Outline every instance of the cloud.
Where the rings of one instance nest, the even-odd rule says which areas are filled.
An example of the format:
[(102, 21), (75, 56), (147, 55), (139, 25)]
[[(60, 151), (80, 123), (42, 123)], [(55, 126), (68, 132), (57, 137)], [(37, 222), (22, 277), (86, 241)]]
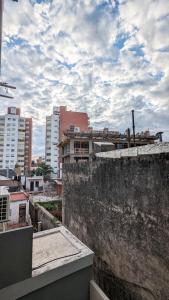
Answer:
[[(165, 0), (121, 0), (117, 1), (105, 0), (55, 0), (22, 0), (17, 3), (10, 0), (5, 0), (3, 35), (3, 64), (2, 71), (3, 79), (17, 86), (14, 99), (11, 104), (20, 106), (24, 115), (33, 117), (34, 131), (33, 150), (35, 154), (43, 154), (44, 148), (44, 136), (45, 116), (51, 114), (53, 105), (67, 105), (69, 109), (74, 109), (88, 112), (92, 124), (98, 128), (107, 127), (123, 131), (131, 125), (131, 109), (135, 108), (137, 130), (144, 130), (148, 128), (155, 130), (165, 130), (167, 139), (169, 135), (168, 129), (169, 121), (167, 111), (169, 107), (168, 97), (169, 93), (168, 83), (169, 75), (168, 61), (169, 57), (169, 37), (168, 33), (169, 21), (169, 2)], [(0, 104), (0, 109), (4, 113), (8, 105), (12, 102), (4, 99)]]

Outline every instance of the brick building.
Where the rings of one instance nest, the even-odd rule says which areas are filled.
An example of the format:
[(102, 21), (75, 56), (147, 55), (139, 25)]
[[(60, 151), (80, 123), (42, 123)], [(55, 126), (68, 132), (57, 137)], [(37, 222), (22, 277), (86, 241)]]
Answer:
[(53, 168), (53, 170), (52, 177), (56, 179), (56, 178), (60, 178), (62, 176), (62, 172), (61, 155), (58, 145), (64, 134), (65, 130), (69, 130), (72, 132), (79, 132), (86, 131), (88, 130), (89, 120), (87, 113), (70, 111), (67, 110), (66, 106), (61, 106), (59, 107), (54, 107), (53, 109), (53, 113), (51, 116), (47, 116), (46, 121), (46, 142), (45, 157), (45, 161), (47, 165)]

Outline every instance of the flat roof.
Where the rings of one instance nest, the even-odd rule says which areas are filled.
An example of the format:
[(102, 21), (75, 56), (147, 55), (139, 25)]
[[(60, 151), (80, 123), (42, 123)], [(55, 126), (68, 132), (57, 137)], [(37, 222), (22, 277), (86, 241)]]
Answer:
[(85, 245), (80, 241), (63, 226), (61, 226), (56, 228), (40, 232), (34, 234), (33, 239), (33, 252), (32, 267), (33, 273), (32, 271), (32, 276), (36, 276), (48, 271), (56, 268), (63, 265), (80, 259), (89, 255), (90, 259), (89, 260), (91, 264), (91, 254), (93, 257), (93, 252)]

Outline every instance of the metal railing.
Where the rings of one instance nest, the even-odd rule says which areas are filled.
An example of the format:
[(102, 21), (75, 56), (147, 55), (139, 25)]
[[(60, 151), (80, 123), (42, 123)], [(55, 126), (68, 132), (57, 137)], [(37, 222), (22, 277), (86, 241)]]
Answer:
[(89, 149), (85, 148), (74, 148), (74, 153), (77, 154), (81, 155), (88, 154), (89, 154)]

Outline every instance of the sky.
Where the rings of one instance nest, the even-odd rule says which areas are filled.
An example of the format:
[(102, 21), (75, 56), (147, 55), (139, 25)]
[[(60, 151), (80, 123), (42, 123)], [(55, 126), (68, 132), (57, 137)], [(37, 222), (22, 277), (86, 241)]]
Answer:
[(66, 105), (71, 110), (87, 112), (90, 118), (91, 126), (98, 129), (106, 127), (123, 132), (131, 125), (131, 110), (135, 109), (136, 131), (140, 131), (149, 129), (153, 132), (164, 131), (164, 139), (169, 140), (169, 12), (169, 0), (52, 0), (20, 0), (16, 2), (5, 0), (3, 27), (2, 72), (2, 79), (16, 86), (13, 100), (0, 99), (0, 111), (4, 114), (9, 105), (21, 107), (22, 115), (33, 118), (33, 155), (43, 155), (45, 146), (45, 117), (51, 114), (53, 106)]

